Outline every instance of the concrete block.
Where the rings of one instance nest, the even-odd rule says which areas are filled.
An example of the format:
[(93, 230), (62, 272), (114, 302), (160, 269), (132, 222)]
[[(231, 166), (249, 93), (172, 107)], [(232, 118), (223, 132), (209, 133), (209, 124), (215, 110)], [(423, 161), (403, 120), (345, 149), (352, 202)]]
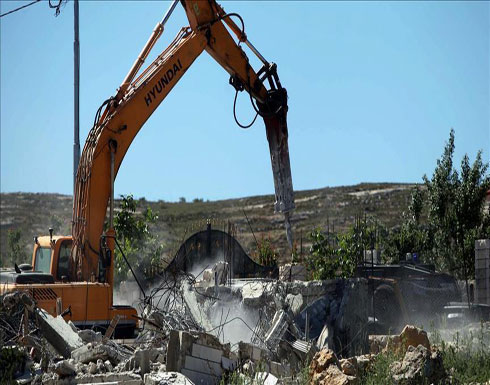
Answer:
[(231, 371), (235, 369), (236, 367), (237, 361), (226, 357), (221, 357), (221, 365), (224, 370)]
[(72, 328), (61, 316), (53, 317), (43, 309), (37, 308), (35, 312), (38, 323), (43, 335), (46, 339), (57, 351), (60, 354), (65, 358), (69, 358), (72, 351), (84, 345), (83, 342), (78, 335)]
[(221, 358), (224, 351), (212, 348), (202, 345), (194, 343), (192, 346), (192, 356), (195, 357), (208, 360), (213, 361), (218, 363), (221, 362)]
[(286, 264), (279, 267), (279, 279), (282, 281), (306, 281), (307, 277), (307, 271), (305, 266), (301, 264)]
[(217, 377), (197, 372), (187, 369), (182, 369), (181, 372), (183, 374), (188, 378), (196, 385), (215, 385), (217, 384), (219, 379)]
[(482, 240), (476, 240), (475, 243), (475, 250), (490, 249), (490, 239), (486, 239)]
[(222, 372), (221, 365), (215, 362), (210, 361), (190, 356), (186, 356), (184, 368), (194, 371), (216, 376), (216, 377), (220, 376)]

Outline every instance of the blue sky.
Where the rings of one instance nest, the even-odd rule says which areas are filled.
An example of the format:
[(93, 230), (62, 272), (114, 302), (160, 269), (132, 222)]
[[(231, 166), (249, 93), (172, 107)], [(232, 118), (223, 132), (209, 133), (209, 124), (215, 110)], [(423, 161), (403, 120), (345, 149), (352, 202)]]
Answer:
[[(456, 163), (468, 152), (472, 162), (479, 148), (488, 163), (490, 150), (490, 41), (489, 2), (362, 2), (228, 1), (222, 3), (226, 11), (242, 14), (248, 37), (266, 58), (277, 63), (280, 77), (289, 94), (289, 141), (293, 181), (296, 190), (370, 182), (420, 182), (424, 173), (431, 175), (452, 126), (456, 133)], [(142, 129), (127, 154), (116, 181), (116, 192), (154, 200), (176, 200), (180, 197), (217, 199), (274, 193), (264, 122), (258, 121), (250, 130), (242, 130), (235, 124), (232, 113), (234, 90), (228, 83), (228, 74), (204, 52)], [(44, 1), (1, 19), (1, 191), (53, 192), (72, 194), (73, 93), (73, 3), (68, 1), (57, 18)], [(81, 76), (80, 119), (82, 148), (100, 102), (114, 94), (154, 27), (168, 8), (168, 1), (80, 1)], [(179, 4), (147, 63), (163, 50), (187, 21)], [(247, 95), (241, 93), (237, 109), (239, 120), (247, 123), (253, 116)], [(28, 2), (2, 1), (0, 7), (2, 13)]]

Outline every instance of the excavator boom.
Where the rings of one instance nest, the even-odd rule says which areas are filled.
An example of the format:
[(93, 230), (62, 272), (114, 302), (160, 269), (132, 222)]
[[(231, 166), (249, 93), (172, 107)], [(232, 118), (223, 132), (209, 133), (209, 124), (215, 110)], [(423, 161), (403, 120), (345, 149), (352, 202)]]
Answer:
[[(159, 36), (163, 33), (165, 23), (179, 1), (174, 0), (165, 17), (158, 23), (135, 63), (122, 83), (116, 95), (106, 100), (99, 110), (82, 152), (76, 179), (72, 234), (73, 238), (72, 261), (72, 274), (77, 280), (107, 282), (112, 285), (114, 263), (112, 257), (114, 249), (113, 210), (114, 179), (129, 147), (142, 126), (181, 78), (197, 57), (205, 50), (230, 74), (230, 82), (238, 92), (244, 90), (250, 93), (253, 105), (259, 115), (264, 119), (271, 157), (276, 197), (275, 210), (286, 214), (288, 224), (289, 213), (294, 207), (292, 182), (289, 160), (287, 121), (287, 93), (278, 80), (275, 64), (267, 62), (249, 41), (243, 30), (231, 20), (237, 14), (228, 14), (214, 1), (181, 1), (191, 26), (182, 29), (174, 40), (140, 75), (136, 76)], [(263, 63), (263, 67), (257, 72), (251, 67), (247, 56), (240, 46), (243, 42), (250, 47)], [(109, 202), (110, 203), (109, 230), (104, 233), (103, 228)], [(237, 35), (238, 43), (233, 38), (225, 24)], [(287, 239), (291, 242), (290, 226)]]

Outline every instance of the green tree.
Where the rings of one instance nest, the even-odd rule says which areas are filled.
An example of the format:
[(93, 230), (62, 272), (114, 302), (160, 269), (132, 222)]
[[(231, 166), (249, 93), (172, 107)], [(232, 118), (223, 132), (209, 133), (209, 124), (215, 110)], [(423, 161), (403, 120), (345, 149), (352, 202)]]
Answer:
[[(157, 221), (158, 217), (148, 206), (141, 214), (136, 213), (137, 207), (137, 202), (132, 195), (121, 195), (120, 209), (115, 216), (114, 221), (114, 226), (118, 242), (122, 249), (124, 254), (135, 271), (148, 277), (148, 272), (156, 263), (163, 251), (163, 245), (159, 244), (155, 236), (153, 236), (150, 230), (150, 226)], [(115, 282), (118, 283), (127, 278), (129, 269), (119, 249), (116, 246), (115, 255)], [(140, 201), (140, 203), (145, 203), (145, 201)]]
[(313, 279), (318, 280), (332, 279), (337, 277), (341, 277), (345, 278), (353, 275), (356, 265), (356, 260), (348, 253), (341, 248), (335, 247), (336, 239), (330, 239), (330, 236), (321, 231), (321, 229), (315, 229), (309, 234), (309, 238), (312, 243), (310, 247), (309, 254), (306, 260), (307, 267), (311, 273)]
[(437, 162), (436, 168), (431, 179), (424, 175), (424, 181), (427, 188), (427, 193), (429, 208), (428, 214), (430, 231), (433, 238), (433, 249), (431, 257), (434, 263), (443, 269), (465, 278), (474, 276), (474, 239), (487, 235), (489, 230), (485, 227), (488, 222), (488, 213), (484, 213), (483, 209), (486, 193), (490, 188), (490, 177), (487, 173), (488, 164), (483, 163), (481, 150), (478, 152), (474, 163), (470, 165), (469, 156), (465, 155), (462, 160), (460, 173), (454, 169), (453, 162), (455, 133), (451, 128), (449, 139), (445, 146), (442, 157)]

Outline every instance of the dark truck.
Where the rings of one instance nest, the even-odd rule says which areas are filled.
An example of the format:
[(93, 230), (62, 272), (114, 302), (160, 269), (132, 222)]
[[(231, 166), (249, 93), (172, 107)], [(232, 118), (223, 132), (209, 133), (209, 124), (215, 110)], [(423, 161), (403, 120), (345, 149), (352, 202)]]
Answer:
[(450, 275), (436, 272), (433, 265), (419, 264), (407, 262), (395, 265), (385, 265), (365, 263), (357, 268), (357, 275), (368, 279), (370, 328), (373, 333), (385, 333), (389, 331), (397, 332), (406, 324), (422, 325), (426, 327), (437, 324), (444, 316), (445, 311), (444, 307), (451, 302), (461, 302), (461, 294), (456, 279)]

